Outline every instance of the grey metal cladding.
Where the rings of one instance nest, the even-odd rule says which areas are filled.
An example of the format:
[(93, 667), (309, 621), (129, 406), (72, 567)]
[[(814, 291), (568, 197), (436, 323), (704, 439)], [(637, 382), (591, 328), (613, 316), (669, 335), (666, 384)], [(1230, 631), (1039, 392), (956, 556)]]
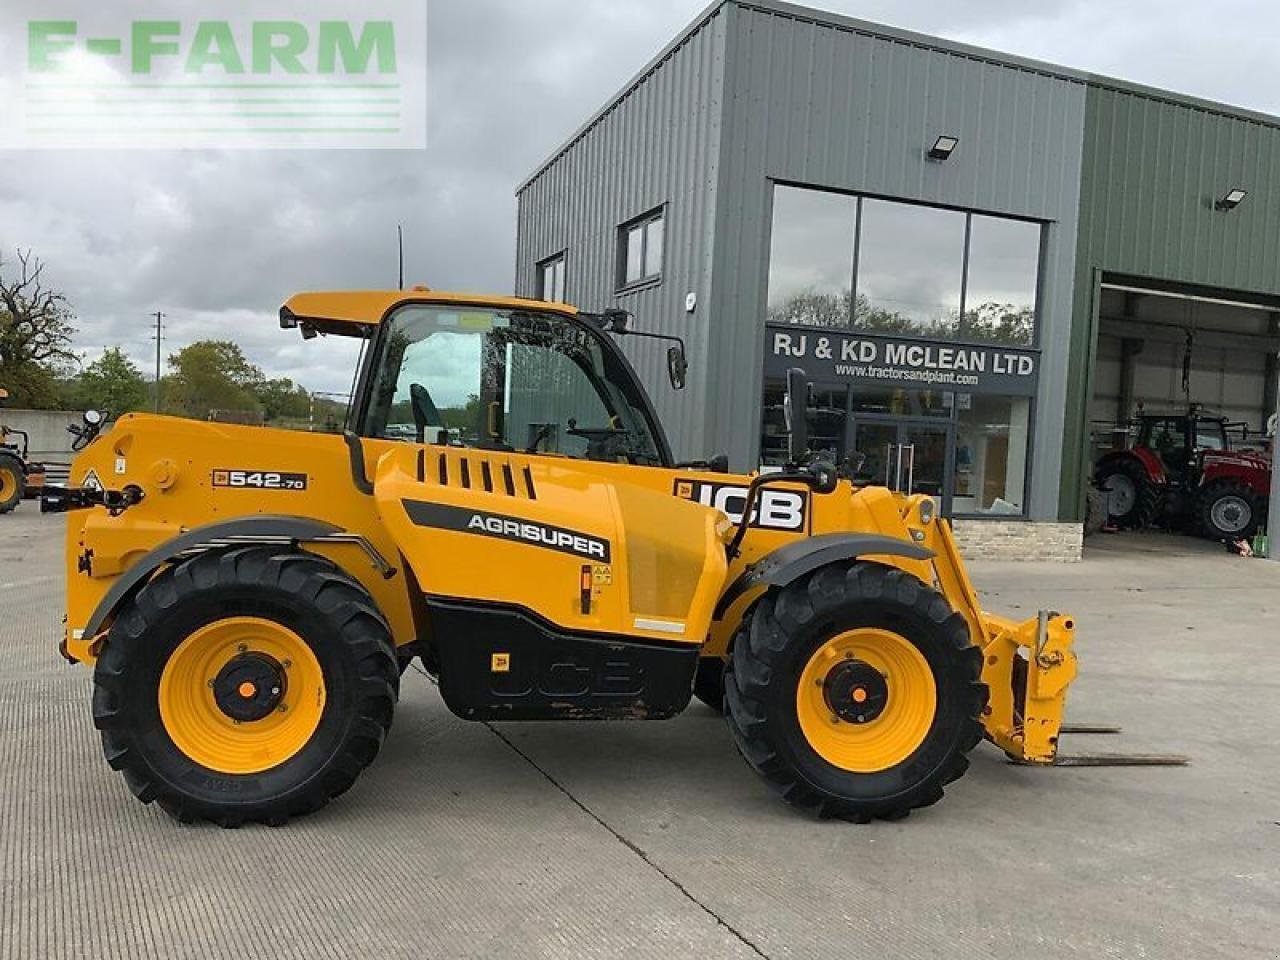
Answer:
[[(708, 328), (721, 321), (709, 311), (713, 232), (723, 95), (725, 25), (724, 7), (712, 7), (614, 101), (584, 127), (519, 189), (516, 293), (531, 296), (536, 293), (535, 262), (567, 250), (566, 299), (588, 311), (616, 305), (634, 312), (637, 328), (686, 337), (691, 367), (686, 390), (677, 394), (666, 380), (665, 344), (625, 337), (619, 341), (649, 390), (678, 459), (705, 456), (711, 441), (705, 430), (705, 412), (712, 396), (705, 371), (709, 347)], [(662, 282), (619, 293), (616, 289), (617, 226), (664, 204), (666, 217)], [(687, 294), (696, 294), (697, 308), (691, 315), (685, 309)]]
[[(766, 311), (771, 179), (1049, 221), (1041, 283), (1041, 342), (1046, 356), (1063, 358), (1044, 365), (1036, 412), (1036, 437), (1060, 438), (1065, 396), (1086, 88), (1085, 81), (866, 29), (866, 25), (771, 3), (765, 8), (744, 3), (728, 5), (726, 99), (712, 298), (717, 317), (710, 354), (710, 435), (731, 437), (730, 460), (738, 469), (756, 462), (763, 344), (758, 332)], [(1056, 517), (1059, 454), (1056, 439), (1036, 443), (1030, 510), (1033, 519)], [(960, 149), (944, 164), (927, 163), (922, 156), (935, 137), (944, 133), (960, 137)]]

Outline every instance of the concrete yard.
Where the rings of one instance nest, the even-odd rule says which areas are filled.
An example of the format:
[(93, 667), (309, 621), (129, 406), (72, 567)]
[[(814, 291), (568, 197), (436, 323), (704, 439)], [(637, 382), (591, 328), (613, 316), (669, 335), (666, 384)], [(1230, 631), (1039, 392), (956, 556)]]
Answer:
[(1190, 768), (1031, 769), (1012, 766), (989, 744), (978, 747), (972, 768), (939, 805), (899, 822), (864, 826), (807, 820), (778, 801), (736, 755), (723, 722), (700, 704), (670, 723), (485, 727), (452, 718), (423, 674), (408, 674), (392, 733), (380, 757), (353, 790), (319, 814), (283, 829), (183, 827), (136, 801), (104, 762), (90, 717), (91, 671), (64, 664), (55, 651), (62, 609), (61, 522), (28, 503), (0, 522), (0, 958), (350, 957), (905, 958), (1277, 958), (1280, 934), (1280, 566), (1234, 558), (1212, 545), (1158, 536), (1104, 536), (1080, 565), (974, 565), (973, 573), (993, 609), (1029, 615), (1043, 605), (1078, 616), (1081, 675), (1072, 693), (1070, 719), (1123, 724), (1124, 737), (1064, 737), (1064, 750), (1180, 751), (1194, 757)]

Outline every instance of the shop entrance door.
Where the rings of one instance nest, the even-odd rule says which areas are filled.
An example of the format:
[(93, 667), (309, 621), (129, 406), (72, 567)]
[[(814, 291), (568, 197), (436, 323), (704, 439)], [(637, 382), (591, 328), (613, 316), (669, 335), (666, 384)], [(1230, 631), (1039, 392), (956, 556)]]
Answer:
[(883, 485), (896, 492), (928, 494), (936, 499), (944, 516), (950, 516), (954, 468), (954, 427), (952, 423), (929, 420), (881, 417), (855, 414), (850, 420), (848, 447), (856, 461), (861, 457), (861, 465), (855, 475), (855, 482), (861, 485)]

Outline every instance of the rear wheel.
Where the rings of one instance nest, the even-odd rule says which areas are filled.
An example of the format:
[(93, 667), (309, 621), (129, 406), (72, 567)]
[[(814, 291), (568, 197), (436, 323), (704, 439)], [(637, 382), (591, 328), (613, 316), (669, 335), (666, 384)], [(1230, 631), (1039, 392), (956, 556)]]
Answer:
[(182, 821), (205, 819), (230, 827), (249, 821), (278, 824), (315, 810), (346, 790), (376, 755), (390, 723), (400, 680), (387, 626), (362, 587), (324, 559), (254, 547), (193, 558), (154, 577), (117, 617), (95, 670), (94, 716), (108, 761), (143, 803), (155, 802)]
[(1221, 481), (1208, 485), (1196, 498), (1196, 517), (1200, 527), (1205, 536), (1221, 540), (1238, 540), (1251, 538), (1260, 526), (1263, 507), (1261, 499), (1245, 484), (1234, 481)]
[(0, 514), (7, 513), (15, 509), (22, 499), (24, 492), (24, 473), (21, 462), (17, 457), (7, 453), (0, 453)]
[(876, 818), (894, 819), (941, 799), (944, 785), (958, 778), (968, 766), (967, 753), (982, 739), (980, 716), (988, 693), (980, 678), (982, 655), (971, 643), (965, 622), (934, 589), (905, 572), (870, 563), (829, 566), (761, 600), (737, 636), (725, 680), (725, 705), (729, 725), (743, 757), (793, 805), (825, 815), (863, 822)]
[(1140, 462), (1132, 456), (1126, 456), (1105, 464), (1098, 470), (1097, 485), (1107, 496), (1107, 513), (1110, 521), (1121, 527), (1138, 528), (1150, 525), (1159, 514), (1160, 502), (1160, 488), (1153, 483)]

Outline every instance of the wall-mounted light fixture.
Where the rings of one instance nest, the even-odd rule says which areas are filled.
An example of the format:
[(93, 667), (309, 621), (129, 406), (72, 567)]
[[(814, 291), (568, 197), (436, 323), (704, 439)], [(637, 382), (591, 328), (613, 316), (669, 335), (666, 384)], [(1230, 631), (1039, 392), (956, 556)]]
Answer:
[(1228, 211), (1233, 210), (1240, 205), (1243, 200), (1247, 197), (1247, 191), (1239, 188), (1233, 188), (1221, 199), (1215, 202), (1215, 209), (1222, 211)]
[(949, 158), (958, 145), (958, 138), (953, 136), (941, 135), (937, 139), (926, 155), (928, 159), (940, 162)]

